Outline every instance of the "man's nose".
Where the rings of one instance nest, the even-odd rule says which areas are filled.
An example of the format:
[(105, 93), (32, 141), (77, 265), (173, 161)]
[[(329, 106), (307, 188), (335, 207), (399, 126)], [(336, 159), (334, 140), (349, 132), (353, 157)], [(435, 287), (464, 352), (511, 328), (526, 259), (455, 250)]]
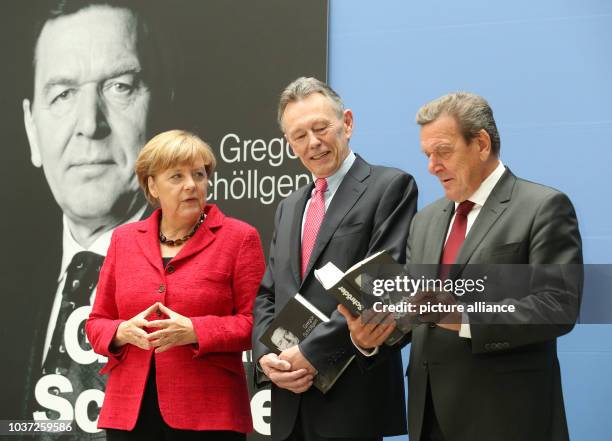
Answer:
[(321, 140), (317, 137), (313, 131), (309, 131), (307, 132), (308, 140), (308, 145), (310, 148), (317, 147), (321, 144)]
[(101, 139), (107, 136), (110, 132), (110, 127), (107, 120), (105, 104), (98, 91), (95, 85), (89, 85), (80, 89), (78, 100), (76, 133), (78, 135), (93, 139)]
[(429, 158), (428, 163), (428, 170), (430, 174), (434, 175), (439, 171), (442, 169), (442, 165), (440, 161), (437, 157), (437, 156), (432, 154)]

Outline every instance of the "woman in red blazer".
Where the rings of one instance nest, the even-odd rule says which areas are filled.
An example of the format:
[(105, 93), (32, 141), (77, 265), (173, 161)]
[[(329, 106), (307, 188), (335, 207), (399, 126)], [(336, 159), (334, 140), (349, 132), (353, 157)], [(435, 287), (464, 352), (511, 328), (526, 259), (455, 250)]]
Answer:
[(148, 219), (120, 227), (115, 230), (100, 276), (95, 302), (86, 326), (87, 335), (95, 351), (109, 358), (101, 373), (109, 373), (105, 397), (98, 423), (99, 428), (107, 428), (107, 440), (128, 439), (148, 439), (243, 440), (252, 427), (249, 400), (241, 353), (250, 348), (253, 303), (264, 269), (264, 259), (258, 232), (246, 223), (227, 217), (214, 205), (206, 203), (207, 177), (214, 171), (215, 159), (210, 148), (199, 137), (187, 132), (175, 130), (157, 135), (142, 150), (136, 163), (136, 174), (148, 200), (160, 206)]

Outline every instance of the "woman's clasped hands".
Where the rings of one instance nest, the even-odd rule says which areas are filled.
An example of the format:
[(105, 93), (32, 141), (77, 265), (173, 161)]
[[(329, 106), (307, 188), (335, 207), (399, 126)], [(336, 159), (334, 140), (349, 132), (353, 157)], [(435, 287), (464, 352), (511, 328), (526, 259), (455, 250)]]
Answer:
[[(197, 336), (194, 330), (192, 321), (187, 317), (181, 315), (162, 304), (157, 302), (130, 319), (121, 323), (118, 327), (112, 345), (117, 349), (127, 344), (131, 344), (145, 350), (156, 348), (155, 353), (161, 353), (173, 347), (197, 343)], [(164, 314), (168, 318), (152, 320), (146, 318), (156, 315), (160, 317)]]

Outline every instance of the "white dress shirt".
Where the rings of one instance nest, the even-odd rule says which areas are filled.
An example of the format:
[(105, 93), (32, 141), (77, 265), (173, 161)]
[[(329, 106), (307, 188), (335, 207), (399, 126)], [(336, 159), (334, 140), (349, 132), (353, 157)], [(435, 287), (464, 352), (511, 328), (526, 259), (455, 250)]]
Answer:
[[(487, 199), (505, 171), (505, 167), (500, 159), (498, 165), (490, 175), (485, 178), (478, 188), (467, 200), (474, 202), (473, 207), (467, 216), (466, 237), (478, 216)], [(461, 328), (460, 327), (459, 336), (465, 338), (471, 338), (471, 331), (467, 314), (463, 312)], [(365, 356), (372, 356), (378, 353), (378, 347), (372, 350), (367, 351), (358, 346), (353, 340), (351, 334), (351, 339), (356, 348)], [(445, 243), (448, 239), (455, 217), (453, 213), (446, 236)], [(455, 202), (455, 211), (460, 203)]]
[[(63, 219), (62, 250), (62, 255), (61, 268), (57, 279), (58, 284), (48, 324), (43, 351), (43, 366), (50, 346), (52, 337), (56, 326), (62, 299), (62, 295), (68, 267), (74, 256), (81, 251), (90, 251), (105, 257), (110, 243), (112, 234), (114, 229), (108, 231), (99, 236), (87, 249), (81, 246), (74, 238), (70, 230), (66, 216), (64, 214)], [(137, 221), (141, 219), (146, 209), (145, 205), (132, 217), (126, 223)], [(90, 299), (90, 304), (92, 304), (95, 296), (96, 288), (93, 289)]]
[[(326, 212), (328, 209), (332, 199), (344, 178), (355, 161), (356, 156), (351, 150), (339, 168), (334, 174), (326, 178), (327, 182), (327, 189), (324, 194), (325, 208)], [(303, 239), (303, 234), (307, 211), (315, 190), (314, 187), (306, 204), (302, 219), (301, 236)], [(368, 351), (361, 348), (355, 343), (351, 335), (350, 334), (351, 341), (356, 348), (366, 356), (371, 356), (378, 353), (378, 348)], [(313, 182), (318, 178), (312, 174)]]
[[(467, 199), (475, 204), (467, 216), (466, 237), (481, 211), (482, 208), (496, 185), (505, 171), (505, 167), (500, 159), (498, 165), (489, 176), (488, 175), (475, 192), (469, 197)], [(471, 338), (471, 330), (467, 313), (462, 313), (462, 321), (461, 328), (459, 332), (459, 336), (465, 338)], [(445, 243), (448, 239), (455, 217), (453, 213), (446, 236)], [(455, 201), (455, 212), (459, 204), (459, 203)]]

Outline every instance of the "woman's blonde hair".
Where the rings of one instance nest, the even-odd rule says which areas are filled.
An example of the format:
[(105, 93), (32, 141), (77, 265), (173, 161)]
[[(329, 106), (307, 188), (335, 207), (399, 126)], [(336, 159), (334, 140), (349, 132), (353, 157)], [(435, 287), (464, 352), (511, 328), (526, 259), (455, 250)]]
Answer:
[(205, 168), (208, 178), (214, 171), (217, 162), (210, 146), (195, 134), (184, 130), (170, 130), (159, 134), (149, 140), (140, 153), (135, 164), (135, 171), (139, 184), (143, 191), (147, 200), (153, 205), (158, 205), (158, 200), (149, 193), (148, 178), (178, 165), (192, 164), (201, 158), (204, 162)]

